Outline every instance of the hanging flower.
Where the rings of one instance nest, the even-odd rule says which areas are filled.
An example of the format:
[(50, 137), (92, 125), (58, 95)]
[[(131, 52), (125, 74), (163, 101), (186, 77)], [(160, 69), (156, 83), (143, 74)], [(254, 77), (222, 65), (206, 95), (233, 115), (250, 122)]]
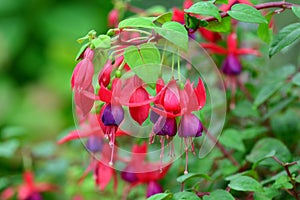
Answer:
[(227, 40), (227, 48), (225, 48), (214, 43), (201, 43), (201, 47), (208, 49), (211, 53), (223, 55), (227, 55), (224, 61), (223, 62), (221, 69), (225, 75), (236, 75), (240, 74), (241, 70), (241, 64), (239, 58), (239, 56), (244, 55), (251, 55), (260, 56), (260, 52), (254, 49), (244, 48), (238, 48), (238, 44), (237, 37), (236, 33), (232, 33), (228, 35)]
[[(49, 191), (53, 191), (57, 190), (57, 186), (47, 183), (37, 183), (35, 182), (33, 173), (30, 171), (25, 171), (23, 174), (23, 184), (20, 185), (16, 187), (17, 193), (18, 193), (17, 198), (19, 200), (41, 200), (43, 199), (41, 195), (41, 193)], [(6, 200), (10, 199), (14, 196), (15, 190), (13, 187), (10, 187), (6, 189), (0, 194), (1, 199)]]
[(140, 145), (134, 145), (132, 148), (132, 156), (130, 160), (122, 173), (121, 178), (126, 181), (130, 184), (125, 190), (123, 194), (127, 196), (131, 189), (135, 187), (140, 184), (147, 184), (147, 189), (146, 196), (147, 198), (154, 194), (159, 193), (163, 191), (162, 187), (159, 185), (158, 181), (164, 177), (170, 168), (171, 164), (164, 165), (161, 169), (157, 169), (162, 163), (155, 163), (147, 162), (146, 159), (147, 149), (147, 145), (144, 141), (144, 143)]
[(89, 48), (87, 48), (84, 53), (83, 59), (78, 63), (73, 72), (71, 80), (71, 85), (74, 92), (74, 99), (76, 107), (77, 107), (82, 111), (82, 115), (85, 116), (89, 113), (93, 106), (95, 98), (94, 92), (94, 88), (92, 84), (92, 80), (94, 72), (94, 67), (92, 61), (94, 56), (94, 52)]

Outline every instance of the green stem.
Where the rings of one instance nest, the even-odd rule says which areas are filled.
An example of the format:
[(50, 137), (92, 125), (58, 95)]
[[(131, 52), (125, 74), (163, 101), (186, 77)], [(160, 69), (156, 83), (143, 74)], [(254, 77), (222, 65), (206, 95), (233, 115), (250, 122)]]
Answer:
[(177, 53), (178, 51), (177, 56), (177, 63), (178, 77), (179, 82), (181, 83), (181, 74), (180, 63), (179, 50), (178, 48), (178, 50)]

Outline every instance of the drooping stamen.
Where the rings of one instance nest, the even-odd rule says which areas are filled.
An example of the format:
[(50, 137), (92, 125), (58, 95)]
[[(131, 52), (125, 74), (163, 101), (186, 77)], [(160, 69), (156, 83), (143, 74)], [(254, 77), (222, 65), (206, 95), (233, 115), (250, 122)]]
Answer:
[(115, 135), (117, 128), (118, 127), (113, 126), (111, 127), (110, 128), (111, 131), (110, 136), (111, 136), (110, 139), (109, 146), (112, 148), (110, 161), (109, 164), (109, 166), (113, 166), (114, 151), (115, 147)]
[(168, 142), (170, 148), (169, 155), (171, 157), (175, 157), (175, 152), (174, 148), (175, 150), (174, 145), (174, 141), (173, 140), (169, 140), (169, 144)]
[(155, 141), (155, 135), (152, 131), (150, 134), (149, 140), (149, 144), (153, 144)]
[(184, 174), (188, 174), (188, 138), (184, 138), (185, 148), (186, 158), (185, 169)]
[(162, 163), (164, 155), (164, 136), (160, 136), (161, 149), (160, 158), (160, 173), (162, 173)]

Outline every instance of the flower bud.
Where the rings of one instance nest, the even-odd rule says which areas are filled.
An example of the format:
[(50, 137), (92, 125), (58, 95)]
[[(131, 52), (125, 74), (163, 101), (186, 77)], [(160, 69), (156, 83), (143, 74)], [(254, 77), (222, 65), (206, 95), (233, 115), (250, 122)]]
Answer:
[(113, 67), (110, 60), (108, 60), (108, 61), (104, 66), (100, 73), (99, 74), (98, 78), (98, 82), (100, 86), (103, 85), (105, 87), (107, 87), (110, 82), (110, 77)]
[(110, 11), (108, 15), (108, 26), (111, 27), (117, 27), (119, 22), (119, 11), (116, 9), (114, 9)]

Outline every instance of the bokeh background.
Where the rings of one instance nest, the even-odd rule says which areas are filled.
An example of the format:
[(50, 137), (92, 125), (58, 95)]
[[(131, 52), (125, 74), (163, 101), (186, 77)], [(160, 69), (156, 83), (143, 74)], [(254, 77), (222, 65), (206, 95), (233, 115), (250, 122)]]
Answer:
[[(77, 0), (0, 0), (0, 191), (10, 185), (21, 183), (24, 167), (32, 168), (38, 181), (47, 181), (59, 185), (59, 192), (52, 194), (46, 194), (46, 199), (71, 199), (78, 194), (84, 193), (85, 199), (95, 199), (99, 194), (95, 192), (95, 187), (91, 178), (80, 186), (76, 184), (78, 178), (88, 163), (88, 156), (80, 142), (74, 142), (61, 146), (57, 146), (56, 141), (74, 127), (72, 108), (72, 94), (69, 83), (72, 71), (76, 64), (75, 57), (80, 47), (76, 40), (92, 29), (104, 34), (107, 30), (107, 14), (113, 7), (111, 0), (91, 0), (87, 1)], [(147, 8), (152, 5), (163, 3), (167, 8), (183, 4), (181, 0), (155, 1), (137, 0), (132, 2), (137, 6)], [(299, 65), (298, 51), (289, 51), (282, 60), (282, 54), (275, 56), (271, 63), (282, 64), (291, 63)], [(276, 23), (278, 28), (296, 20), (289, 11), (276, 17)], [(100, 193), (108, 197), (113, 194), (112, 189)], [(142, 187), (137, 192), (143, 194)]]

